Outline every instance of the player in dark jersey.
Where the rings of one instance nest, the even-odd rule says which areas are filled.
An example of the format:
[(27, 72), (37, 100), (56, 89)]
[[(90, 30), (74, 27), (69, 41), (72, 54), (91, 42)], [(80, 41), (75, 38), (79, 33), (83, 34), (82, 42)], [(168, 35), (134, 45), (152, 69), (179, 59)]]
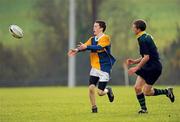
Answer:
[(162, 66), (159, 58), (159, 54), (156, 46), (151, 35), (150, 35), (145, 32), (146, 26), (146, 24), (144, 20), (137, 20), (133, 22), (132, 28), (134, 33), (136, 34), (139, 46), (139, 50), (141, 57), (142, 58), (136, 59), (127, 59), (126, 62), (128, 66), (133, 64), (137, 64), (136, 66), (132, 67), (128, 70), (128, 74), (131, 75), (135, 73), (138, 75), (136, 81), (135, 86), (134, 86), (137, 97), (138, 100), (141, 107), (141, 110), (137, 113), (147, 113), (147, 109), (145, 100), (145, 96), (150, 96), (165, 95), (172, 101), (170, 102), (174, 102), (175, 98), (173, 92), (173, 88), (161, 89), (159, 89), (153, 88), (153, 85), (157, 80), (161, 74), (162, 70)]

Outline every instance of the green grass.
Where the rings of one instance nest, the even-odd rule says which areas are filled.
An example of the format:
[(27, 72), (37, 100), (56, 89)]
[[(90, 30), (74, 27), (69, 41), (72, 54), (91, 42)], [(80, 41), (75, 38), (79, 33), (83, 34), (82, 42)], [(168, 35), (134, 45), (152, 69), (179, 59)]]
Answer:
[(147, 105), (149, 109), (149, 114), (145, 115), (138, 115), (137, 111), (139, 108), (138, 102), (137, 102), (134, 91), (132, 87), (114, 87), (114, 92), (116, 97), (114, 103), (108, 103), (107, 96), (101, 97), (97, 96), (97, 104), (99, 108), (99, 113), (93, 115), (90, 111), (90, 107), (88, 95), (88, 91), (87, 87), (79, 87), (70, 89), (63, 87), (42, 87), (20, 88), (0, 88), (0, 122), (24, 122), (31, 121), (46, 122), (50, 121), (65, 122), (122, 122), (158, 122), (156, 121), (163, 122), (178, 122), (180, 117), (180, 99), (179, 101), (180, 95), (180, 86), (176, 86), (174, 91), (176, 96), (176, 101), (172, 104), (165, 96), (155, 97), (147, 97)]

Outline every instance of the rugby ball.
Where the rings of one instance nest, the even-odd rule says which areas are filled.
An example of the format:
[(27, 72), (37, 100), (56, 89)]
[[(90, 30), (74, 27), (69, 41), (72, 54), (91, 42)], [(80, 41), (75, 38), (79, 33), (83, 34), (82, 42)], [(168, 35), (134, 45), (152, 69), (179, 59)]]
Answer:
[(19, 39), (23, 37), (23, 31), (19, 26), (15, 25), (10, 25), (9, 30), (9, 31), (13, 37), (18, 38)]

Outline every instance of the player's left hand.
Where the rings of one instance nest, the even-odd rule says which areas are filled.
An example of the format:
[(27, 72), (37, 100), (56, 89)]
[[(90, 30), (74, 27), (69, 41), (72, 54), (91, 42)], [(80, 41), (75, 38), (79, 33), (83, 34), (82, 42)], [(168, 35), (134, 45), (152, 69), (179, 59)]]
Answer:
[(78, 52), (78, 49), (70, 49), (68, 52), (68, 56), (71, 57), (75, 56)]
[(133, 75), (139, 68), (137, 67), (133, 67), (129, 69), (128, 72), (129, 75)]
[(88, 47), (86, 45), (80, 42), (78, 46), (78, 49), (80, 50), (84, 50)]

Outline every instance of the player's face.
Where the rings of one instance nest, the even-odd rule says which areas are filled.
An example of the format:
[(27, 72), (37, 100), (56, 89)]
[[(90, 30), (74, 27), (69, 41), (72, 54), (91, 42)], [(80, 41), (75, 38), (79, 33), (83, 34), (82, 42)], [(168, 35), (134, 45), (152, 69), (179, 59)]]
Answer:
[(99, 23), (94, 23), (93, 29), (93, 33), (96, 37), (99, 33), (101, 33), (103, 29), (99, 26)]
[(132, 25), (132, 30), (136, 36), (140, 31), (140, 29), (137, 29), (135, 24)]

